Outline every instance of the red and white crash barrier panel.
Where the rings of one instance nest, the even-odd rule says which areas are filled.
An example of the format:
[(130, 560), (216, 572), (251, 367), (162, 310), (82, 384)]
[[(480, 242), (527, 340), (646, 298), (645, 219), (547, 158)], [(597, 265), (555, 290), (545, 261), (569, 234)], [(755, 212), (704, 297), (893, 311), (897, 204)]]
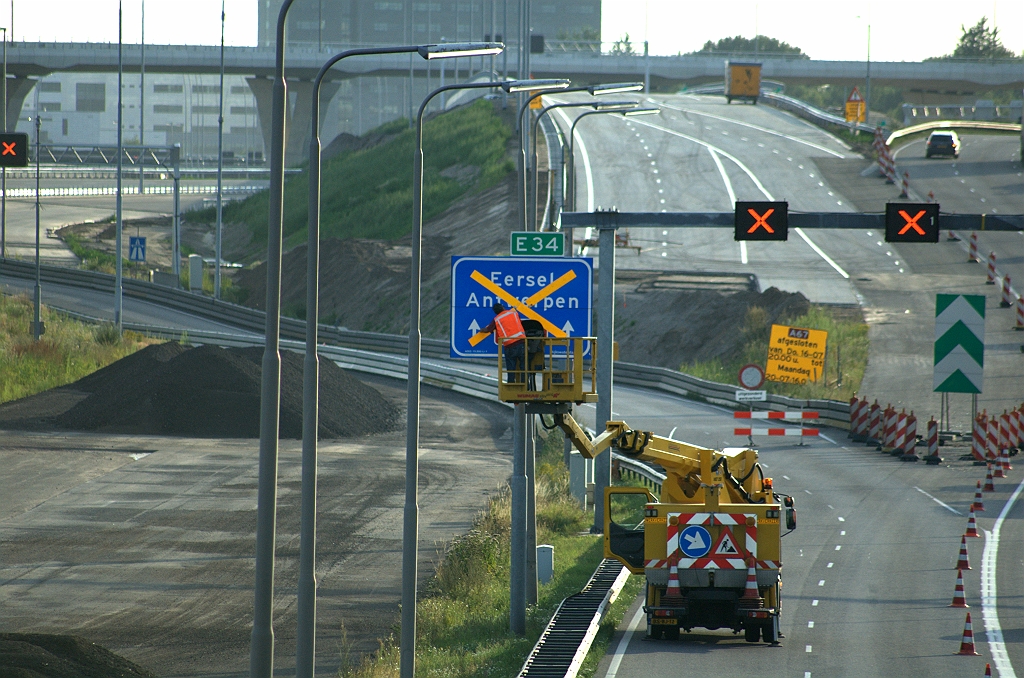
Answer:
[(881, 447), (882, 452), (891, 452), (895, 445), (896, 439), (898, 412), (888, 403), (883, 416), (883, 437)]
[(779, 420), (796, 421), (819, 418), (819, 413), (816, 411), (795, 411), (791, 412), (785, 411), (734, 411), (734, 419), (756, 419)]
[(998, 278), (998, 273), (996, 267), (996, 256), (995, 251), (991, 251), (988, 257), (987, 264), (987, 275), (986, 284), (995, 284)]
[(1002, 279), (1001, 299), (1000, 306), (1004, 308), (1008, 308), (1012, 306), (1015, 295), (1011, 285), (1011, 278), (1007, 273)]
[[(987, 418), (986, 436), (987, 450), (986, 455), (989, 460), (997, 460), (999, 456), (998, 415), (993, 415)], [(982, 414), (987, 414), (984, 410)]]
[(972, 430), (972, 455), (978, 461), (986, 461), (986, 425), (985, 416), (982, 412), (974, 419)]
[(912, 410), (906, 418), (905, 431), (900, 459), (904, 461), (917, 461), (919, 458), (916, 453), (917, 439), (917, 421)]
[(815, 428), (752, 428), (734, 428), (734, 435), (741, 436), (819, 436), (819, 429)]
[(926, 427), (926, 436), (925, 440), (928, 452), (925, 458), (929, 464), (934, 464), (939, 463), (941, 459), (938, 454), (938, 424), (934, 419), (934, 417), (930, 417)]
[(1019, 331), (1024, 330), (1024, 297), (1018, 296), (1017, 295), (1015, 303), (1015, 323), (1014, 330)]
[(866, 444), (872, 444), (876, 445), (880, 442), (882, 434), (882, 424), (883, 408), (880, 407), (876, 399), (871, 406), (869, 412), (869, 420)]

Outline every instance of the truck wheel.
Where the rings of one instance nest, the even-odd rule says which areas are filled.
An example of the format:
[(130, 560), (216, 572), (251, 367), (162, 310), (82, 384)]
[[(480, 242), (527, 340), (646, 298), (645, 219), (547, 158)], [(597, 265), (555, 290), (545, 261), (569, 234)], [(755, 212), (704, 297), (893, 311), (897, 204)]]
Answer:
[(746, 642), (755, 643), (760, 640), (761, 630), (761, 626), (749, 625), (744, 628)]
[(779, 640), (779, 618), (775, 615), (769, 623), (763, 627), (763, 636), (764, 642), (772, 644), (778, 644)]

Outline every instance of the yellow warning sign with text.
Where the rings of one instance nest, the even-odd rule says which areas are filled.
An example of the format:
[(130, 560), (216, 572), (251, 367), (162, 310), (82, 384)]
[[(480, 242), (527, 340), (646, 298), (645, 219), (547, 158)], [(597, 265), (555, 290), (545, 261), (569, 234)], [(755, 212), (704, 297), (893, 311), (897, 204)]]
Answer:
[(816, 382), (822, 379), (827, 337), (827, 331), (786, 326), (772, 324), (765, 374), (766, 380), (792, 384), (803, 384), (809, 381)]
[(530, 110), (540, 110), (544, 108), (543, 97), (537, 97), (530, 100), (529, 105)]
[(865, 122), (866, 104), (856, 87), (854, 87), (845, 104), (845, 120), (848, 122)]

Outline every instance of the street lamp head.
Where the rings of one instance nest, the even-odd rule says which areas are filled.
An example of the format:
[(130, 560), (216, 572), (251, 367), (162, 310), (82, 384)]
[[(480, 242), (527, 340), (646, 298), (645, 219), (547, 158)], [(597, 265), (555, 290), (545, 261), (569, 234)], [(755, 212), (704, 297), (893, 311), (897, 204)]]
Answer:
[(566, 79), (527, 79), (525, 80), (515, 80), (507, 81), (501, 84), (501, 88), (507, 93), (530, 92), (565, 89), (572, 83)]
[(504, 44), (499, 42), (462, 42), (460, 43), (451, 43), (424, 45), (419, 47), (417, 51), (422, 58), (430, 60), (441, 58), (488, 56), (500, 54), (504, 49)]
[(656, 107), (645, 107), (643, 108), (637, 108), (630, 110), (623, 111), (622, 114), (629, 117), (643, 115), (648, 115), (659, 114), (661, 109)]
[(611, 83), (594, 85), (587, 88), (587, 91), (592, 95), (603, 95), (617, 93), (642, 91), (644, 86), (643, 83), (637, 82), (631, 83)]
[(610, 101), (606, 102), (596, 102), (589, 105), (595, 110), (602, 111), (623, 111), (635, 109), (639, 106), (639, 102), (625, 101)]

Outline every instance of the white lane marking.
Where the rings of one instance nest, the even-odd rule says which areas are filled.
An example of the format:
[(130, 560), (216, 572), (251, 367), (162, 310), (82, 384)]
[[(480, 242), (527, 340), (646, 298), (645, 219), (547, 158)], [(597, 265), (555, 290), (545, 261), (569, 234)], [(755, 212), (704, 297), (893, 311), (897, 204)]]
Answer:
[(840, 546), (842, 545), (836, 545), (835, 549), (836, 551), (840, 551), (842, 547)]
[(805, 671), (804, 676), (804, 678), (811, 678), (812, 676), (811, 672), (809, 671)]
[(847, 531), (843, 530), (840, 532), (840, 536), (846, 536), (846, 532)]
[(674, 427), (669, 434), (668, 438), (672, 438), (678, 427)]
[(809, 495), (813, 494), (812, 493), (811, 491), (805, 489), (804, 492), (808, 494)]
[(615, 678), (629, 643), (638, 626), (640, 621), (644, 614), (643, 605), (637, 611), (615, 649), (607, 673), (605, 674), (606, 678)]
[(829, 562), (827, 565), (827, 568), (833, 568), (834, 564), (833, 562)]
[(834, 510), (835, 510), (835, 507), (831, 505), (828, 505), (828, 508)]
[[(845, 518), (841, 516), (839, 516), (838, 519), (839, 522), (845, 522)], [(845, 532), (842, 533), (845, 534)]]
[(1024, 488), (1024, 480), (1022, 480), (1005, 504), (994, 524), (991, 532), (985, 531), (986, 541), (982, 556), (981, 593), (982, 606), (987, 640), (998, 675), (1002, 678), (1015, 678), (1015, 673), (1007, 652), (998, 616), (996, 582), (997, 560), (1000, 534), (1002, 523)]
[(849, 279), (850, 275), (823, 251), (805, 234), (802, 228), (797, 227), (793, 229), (809, 246), (845, 279)]
[(808, 621), (808, 628), (814, 628), (814, 621)]
[(811, 653), (812, 651), (812, 646), (810, 645), (806, 645), (805, 648), (806, 653)]
[[(776, 201), (772, 195), (748, 167), (737, 158), (725, 151), (706, 142), (668, 128), (645, 121), (635, 120), (636, 123), (685, 139), (703, 146), (712, 152), (713, 157), (717, 153), (727, 158), (737, 165), (751, 180), (762, 194), (770, 201)], [(795, 232), (821, 257), (845, 279), (849, 279), (849, 274), (845, 271), (806, 235), (801, 228), (794, 228)]]
[(787, 480), (791, 480), (789, 476), (785, 475), (782, 476), (782, 477)]
[(833, 444), (834, 445), (838, 445), (838, 443), (832, 439), (819, 432), (819, 437)]
[(845, 156), (832, 150), (814, 143), (773, 130), (749, 123), (723, 117), (708, 113), (676, 107), (666, 103), (657, 103), (656, 105), (662, 106), (676, 111), (709, 117), (756, 130), (765, 133), (780, 137), (815, 148), (839, 158), (845, 158)]
[(922, 489), (916, 486), (915, 485), (914, 489), (928, 497), (943, 507), (957, 515), (964, 515), (958, 511)]
[(817, 599), (813, 599), (812, 602), (812, 606), (818, 606), (819, 602), (819, 600)]
[(819, 580), (818, 585), (819, 587), (823, 587), (825, 583), (825, 580)]

